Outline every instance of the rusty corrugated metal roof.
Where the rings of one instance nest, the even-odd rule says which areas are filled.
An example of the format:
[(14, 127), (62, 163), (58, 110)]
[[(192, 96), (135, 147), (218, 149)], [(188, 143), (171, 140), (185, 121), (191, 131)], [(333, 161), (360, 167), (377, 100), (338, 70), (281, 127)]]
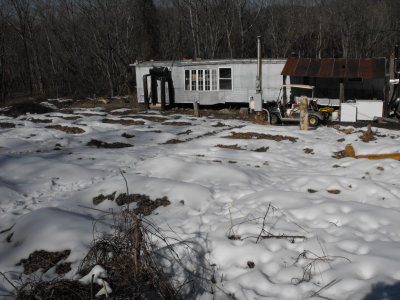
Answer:
[(386, 75), (386, 58), (358, 59), (297, 59), (289, 58), (281, 74), (282, 75), (290, 76), (311, 77), (338, 78), (362, 78), (366, 79), (371, 78), (384, 78)]

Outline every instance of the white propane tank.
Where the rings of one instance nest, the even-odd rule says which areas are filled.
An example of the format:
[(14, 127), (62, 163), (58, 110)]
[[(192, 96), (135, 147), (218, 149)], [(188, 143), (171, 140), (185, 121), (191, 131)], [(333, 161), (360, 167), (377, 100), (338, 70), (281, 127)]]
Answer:
[(339, 112), (340, 111), (336, 110), (332, 112), (332, 121), (338, 121), (339, 119)]

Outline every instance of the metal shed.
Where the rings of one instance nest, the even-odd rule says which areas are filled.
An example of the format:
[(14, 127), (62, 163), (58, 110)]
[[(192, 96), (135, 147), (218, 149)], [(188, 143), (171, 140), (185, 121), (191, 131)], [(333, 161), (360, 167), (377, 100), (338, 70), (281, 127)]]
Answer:
[[(250, 97), (256, 94), (257, 59), (221, 59), (219, 60), (205, 60), (187, 61), (183, 60), (175, 61), (152, 61), (135, 64), (136, 72), (138, 101), (144, 104), (145, 96), (145, 91), (142, 78), (149, 75), (152, 68), (168, 68), (173, 84), (175, 100), (175, 103), (192, 103), (197, 100), (201, 105), (210, 105), (224, 103), (244, 103), (248, 102)], [(281, 73), (287, 59), (262, 59), (262, 96), (264, 101), (268, 101), (275, 100), (278, 96), (283, 79)], [(169, 91), (166, 87), (166, 103), (169, 103)], [(161, 93), (161, 87), (158, 82), (158, 93)], [(152, 89), (149, 82), (148, 82), (148, 90)]]
[[(319, 59), (289, 58), (282, 71), (281, 75), (290, 77), (291, 83), (296, 84), (309, 84), (315, 86), (315, 97), (319, 99), (319, 102), (323, 102), (332, 103), (332, 101), (339, 104), (339, 100), (373, 99), (386, 100), (387, 96), (385, 87), (386, 81), (386, 67), (387, 63), (386, 58), (356, 59)], [(300, 96), (300, 91), (292, 90), (294, 97)]]

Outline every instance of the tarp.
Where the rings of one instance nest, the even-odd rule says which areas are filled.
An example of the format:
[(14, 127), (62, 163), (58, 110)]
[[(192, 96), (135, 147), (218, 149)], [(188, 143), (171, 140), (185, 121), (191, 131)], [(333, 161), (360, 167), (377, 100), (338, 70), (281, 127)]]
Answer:
[(385, 78), (386, 74), (386, 58), (358, 59), (307, 59), (301, 58), (297, 59), (293, 58), (289, 58), (286, 63), (281, 74), (281, 75), (286, 76), (312, 77), (335, 78), (362, 78), (366, 79), (373, 78)]

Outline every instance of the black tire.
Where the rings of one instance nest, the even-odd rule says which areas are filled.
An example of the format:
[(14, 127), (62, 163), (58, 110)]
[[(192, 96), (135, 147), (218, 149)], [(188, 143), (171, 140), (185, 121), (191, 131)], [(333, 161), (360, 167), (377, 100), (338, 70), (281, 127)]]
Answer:
[(309, 116), (309, 125), (312, 127), (317, 127), (319, 123), (319, 118), (315, 116), (311, 116), (310, 118)]
[(270, 124), (275, 125), (279, 123), (279, 119), (277, 115), (273, 114), (271, 114), (270, 119)]

